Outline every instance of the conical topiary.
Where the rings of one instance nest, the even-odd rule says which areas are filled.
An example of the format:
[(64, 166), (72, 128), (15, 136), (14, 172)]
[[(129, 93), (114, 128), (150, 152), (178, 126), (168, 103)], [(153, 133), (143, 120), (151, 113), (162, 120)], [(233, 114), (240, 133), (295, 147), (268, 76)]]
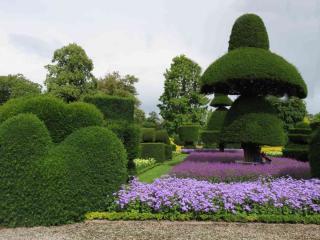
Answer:
[(201, 92), (210, 94), (216, 92), (232, 95), (240, 95), (240, 97), (235, 101), (227, 115), (222, 131), (221, 137), (223, 141), (230, 142), (240, 142), (244, 150), (246, 161), (260, 161), (260, 147), (262, 144), (274, 146), (284, 143), (284, 135), (281, 121), (276, 117), (272, 107), (264, 98), (268, 95), (274, 95), (280, 97), (284, 95), (295, 96), (302, 98), (307, 97), (307, 87), (297, 69), (283, 58), (269, 51), (269, 42), (267, 32), (262, 20), (259, 16), (252, 14), (245, 14), (236, 21), (233, 27), (229, 43), (229, 52), (211, 64), (204, 73), (201, 78)]

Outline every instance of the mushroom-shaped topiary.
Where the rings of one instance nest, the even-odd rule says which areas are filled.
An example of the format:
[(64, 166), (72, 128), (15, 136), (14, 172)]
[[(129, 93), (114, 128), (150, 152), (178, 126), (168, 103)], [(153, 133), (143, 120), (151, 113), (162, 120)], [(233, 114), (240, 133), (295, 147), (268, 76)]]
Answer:
[(272, 107), (264, 98), (268, 95), (282, 96), (287, 95), (303, 98), (307, 96), (307, 87), (297, 69), (283, 58), (269, 51), (269, 43), (267, 31), (262, 20), (259, 16), (252, 14), (245, 14), (236, 21), (233, 27), (229, 43), (229, 52), (211, 64), (204, 73), (201, 79), (201, 91), (204, 93), (212, 93), (216, 92), (231, 95), (240, 95), (240, 97), (236, 100), (227, 114), (221, 136), (221, 140), (229, 142), (240, 142), (244, 149), (246, 161), (257, 161), (261, 160), (260, 153), (260, 147), (262, 144), (273, 145), (283, 144), (284, 136), (280, 120), (278, 120), (273, 111)]
[(218, 93), (216, 93), (213, 99), (210, 104), (210, 106), (218, 108), (223, 107), (231, 106), (232, 104), (232, 100), (226, 95)]

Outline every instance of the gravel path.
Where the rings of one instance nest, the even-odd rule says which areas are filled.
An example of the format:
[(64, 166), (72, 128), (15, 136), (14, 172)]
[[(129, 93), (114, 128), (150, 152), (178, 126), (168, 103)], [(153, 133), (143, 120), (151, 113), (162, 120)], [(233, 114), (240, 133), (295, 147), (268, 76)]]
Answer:
[(107, 239), (110, 240), (119, 239), (131, 240), (129, 239), (146, 240), (153, 239), (166, 240), (170, 239), (181, 240), (216, 240), (251, 240), (255, 239), (268, 240), (320, 240), (320, 225), (307, 225), (297, 224), (293, 225), (287, 224), (234, 223), (193, 222), (193, 221), (188, 222), (148, 221), (143, 222), (135, 221), (118, 221), (114, 222), (106, 221), (97, 221), (89, 221), (82, 223), (53, 227), (16, 228), (14, 229), (0, 229), (0, 240), (87, 240)]

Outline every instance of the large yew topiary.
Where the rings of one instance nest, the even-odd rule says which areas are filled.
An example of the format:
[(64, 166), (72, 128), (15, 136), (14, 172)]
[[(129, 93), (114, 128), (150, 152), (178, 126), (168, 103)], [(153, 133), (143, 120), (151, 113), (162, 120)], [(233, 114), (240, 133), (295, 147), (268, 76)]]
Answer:
[(284, 143), (284, 135), (280, 120), (276, 117), (272, 107), (264, 98), (268, 95), (282, 96), (287, 95), (303, 98), (307, 96), (307, 88), (300, 74), (294, 66), (281, 57), (269, 51), (269, 42), (266, 29), (260, 17), (253, 14), (245, 14), (236, 21), (233, 27), (229, 43), (229, 52), (211, 64), (204, 73), (200, 80), (202, 84), (201, 89), (203, 93), (222, 93), (230, 95), (241, 95), (233, 104), (230, 110), (227, 114), (223, 127), (221, 137), (222, 141), (231, 142), (240, 142), (244, 150), (246, 161), (260, 161), (260, 145), (280, 145)]
[(320, 129), (317, 129), (312, 136), (310, 144), (309, 153), (309, 162), (311, 169), (311, 173), (313, 177), (320, 178)]

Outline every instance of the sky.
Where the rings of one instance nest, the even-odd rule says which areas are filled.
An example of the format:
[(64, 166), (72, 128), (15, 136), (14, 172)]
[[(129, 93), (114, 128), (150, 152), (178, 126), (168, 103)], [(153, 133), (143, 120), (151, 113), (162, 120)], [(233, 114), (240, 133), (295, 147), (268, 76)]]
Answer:
[(148, 113), (157, 109), (158, 100), (163, 91), (164, 78), (163, 74), (170, 66), (172, 58), (180, 54), (184, 54), (199, 64), (204, 71), (213, 61), (227, 52), (229, 38), (232, 26), (236, 18), (246, 13), (255, 13), (262, 17), (269, 33), (270, 47), (271, 51), (281, 55), (298, 68), (308, 87), (307, 108), (310, 113), (320, 113), (320, 0), (175, 0), (63, 0), (0, 0), (0, 75), (22, 73), (29, 79), (43, 85), (46, 75), (45, 65), (50, 63), (54, 50), (73, 42), (78, 44), (84, 48), (88, 56), (93, 60), (94, 66), (93, 74), (97, 77), (102, 77), (109, 72), (118, 71), (123, 75), (132, 74), (139, 78), (139, 82), (136, 86), (142, 103), (142, 109)]

